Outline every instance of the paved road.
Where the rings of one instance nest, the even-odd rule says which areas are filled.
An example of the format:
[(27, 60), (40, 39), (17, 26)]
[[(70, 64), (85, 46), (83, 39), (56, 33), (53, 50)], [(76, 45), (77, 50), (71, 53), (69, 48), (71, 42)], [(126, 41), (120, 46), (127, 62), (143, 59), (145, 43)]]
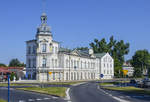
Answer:
[(121, 92), (113, 91), (104, 90), (99, 87), (98, 87), (97, 83), (93, 82), (89, 82), (91, 83), (82, 84), (82, 85), (75, 86), (71, 88), (69, 94), (70, 92), (70, 97), (71, 97), (70, 101), (73, 102), (150, 102), (150, 96), (146, 95), (141, 95), (125, 93)]
[[(10, 102), (66, 102), (64, 100), (58, 97), (51, 96), (49, 95), (45, 95), (37, 93), (30, 92), (18, 90), (12, 89), (10, 91)], [(7, 88), (5, 88), (1, 87), (0, 90), (0, 98), (7, 100)]]
[(116, 100), (100, 91), (97, 89), (97, 84), (95, 83), (87, 83), (85, 84), (84, 84), (72, 87), (70, 90), (70, 94), (71, 100), (73, 102), (116, 102)]

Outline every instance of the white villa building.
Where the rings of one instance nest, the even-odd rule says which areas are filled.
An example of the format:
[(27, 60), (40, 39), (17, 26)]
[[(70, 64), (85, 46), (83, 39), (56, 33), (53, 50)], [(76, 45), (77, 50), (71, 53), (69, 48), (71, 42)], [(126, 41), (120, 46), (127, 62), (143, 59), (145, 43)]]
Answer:
[(32, 79), (40, 81), (63, 81), (84, 80), (93, 80), (100, 79), (100, 74), (101, 75), (103, 79), (110, 79), (114, 77), (114, 61), (111, 56), (107, 53), (98, 53), (94, 54), (92, 49), (87, 50), (83, 51), (75, 49), (76, 50), (64, 49), (66, 48), (61, 48), (59, 42), (53, 40), (53, 39), (50, 27), (47, 24), (47, 17), (45, 13), (43, 13), (41, 17), (41, 24), (37, 29), (37, 31), (36, 36), (34, 40), (30, 40), (26, 42), (26, 71), (28, 78), (28, 79)]

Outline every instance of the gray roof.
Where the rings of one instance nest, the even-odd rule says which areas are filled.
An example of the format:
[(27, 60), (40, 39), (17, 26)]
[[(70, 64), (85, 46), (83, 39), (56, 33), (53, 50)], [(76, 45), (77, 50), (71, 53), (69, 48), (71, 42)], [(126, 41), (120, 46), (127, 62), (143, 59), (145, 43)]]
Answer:
[(63, 52), (70, 53), (72, 51), (69, 49), (60, 47), (59, 50), (59, 52)]
[(35, 39), (26, 41), (27, 43), (30, 42), (35, 42), (37, 40)]
[(107, 54), (105, 53), (97, 53), (93, 54), (98, 58), (101, 58), (105, 55)]

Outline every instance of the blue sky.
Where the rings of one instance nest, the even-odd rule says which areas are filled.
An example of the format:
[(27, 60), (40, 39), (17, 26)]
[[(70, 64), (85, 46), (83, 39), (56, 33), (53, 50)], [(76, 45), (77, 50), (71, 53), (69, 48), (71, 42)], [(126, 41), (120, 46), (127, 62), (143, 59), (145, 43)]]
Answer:
[[(150, 52), (150, 0), (47, 0), (46, 5), (46, 12), (48, 16), (48, 24), (51, 26), (54, 40), (62, 42), (62, 46), (69, 48), (79, 47), (84, 46), (89, 46), (89, 43), (93, 41), (94, 37), (100, 39), (105, 38), (108, 40), (111, 35), (114, 35), (115, 39), (119, 40), (123, 40), (130, 43), (130, 53), (125, 57), (129, 60), (136, 50), (143, 49), (148, 49)], [(40, 16), (42, 12), (42, 0), (1, 0), (0, 3), (0, 62), (3, 63), (8, 64), (12, 58), (17, 58), (25, 63), (25, 58), (26, 46), (25, 41), (30, 40), (35, 38), (36, 29), (40, 24)]]

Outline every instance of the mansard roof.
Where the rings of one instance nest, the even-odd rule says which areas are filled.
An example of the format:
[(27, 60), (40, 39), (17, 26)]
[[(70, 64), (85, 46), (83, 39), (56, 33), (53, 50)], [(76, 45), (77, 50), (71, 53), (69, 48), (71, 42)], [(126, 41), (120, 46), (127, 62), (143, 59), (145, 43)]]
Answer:
[(97, 53), (93, 54), (98, 58), (101, 58), (105, 55), (107, 54), (105, 53)]
[(35, 42), (37, 40), (35, 39), (26, 41), (27, 43), (31, 42)]

